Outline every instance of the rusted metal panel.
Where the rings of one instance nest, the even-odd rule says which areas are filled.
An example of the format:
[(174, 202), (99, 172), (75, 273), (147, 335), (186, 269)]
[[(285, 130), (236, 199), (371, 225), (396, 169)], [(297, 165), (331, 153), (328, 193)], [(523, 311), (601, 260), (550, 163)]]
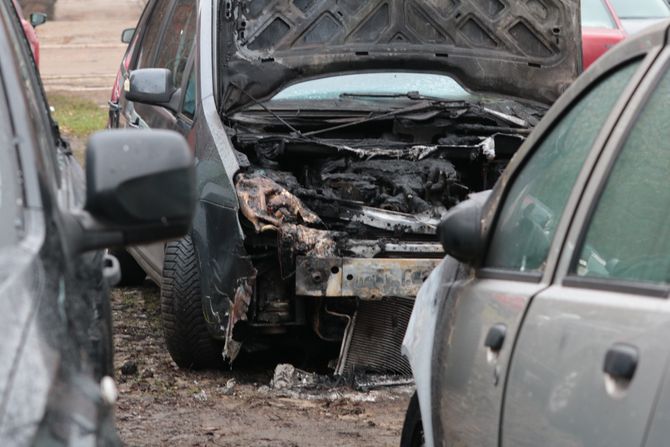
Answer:
[(320, 297), (358, 297), (362, 299), (380, 299), (384, 297), (399, 297), (414, 298), (425, 279), (441, 260), (437, 259), (376, 259), (299, 257), (296, 272), (296, 291), (297, 295)]

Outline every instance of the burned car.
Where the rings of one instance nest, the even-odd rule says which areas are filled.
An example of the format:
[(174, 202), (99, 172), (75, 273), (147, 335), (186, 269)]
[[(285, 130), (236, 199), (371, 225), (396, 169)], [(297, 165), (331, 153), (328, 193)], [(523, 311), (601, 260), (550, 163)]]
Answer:
[(515, 2), (493, 0), (463, 1), (263, 1), (174, 0), (148, 3), (122, 64), (110, 108), (110, 126), (175, 128), (186, 134), (196, 155), (200, 202), (191, 235), (166, 245), (132, 248), (124, 266), (127, 272), (140, 267), (161, 286), (163, 322), (167, 344), (174, 360), (182, 367), (206, 367), (234, 360), (247, 340), (256, 343), (306, 330), (341, 346), (336, 373), (359, 369), (410, 372), (398, 350), (418, 288), (444, 255), (435, 235), (440, 216), (471, 193), (491, 188), (502, 170), (546, 110), (580, 72), (578, 0)]
[[(107, 247), (135, 243), (145, 243), (182, 236), (189, 228), (195, 203), (193, 159), (182, 136), (172, 131), (104, 131), (91, 137), (87, 149), (86, 176), (51, 116), (31, 50), (12, 2), (4, 1), (0, 3), (0, 207), (0, 326), (2, 333), (0, 350), (0, 446), (114, 446), (122, 445), (114, 426), (114, 405), (118, 394), (114, 381), (111, 303), (108, 286), (119, 273), (118, 263), (104, 252)], [(161, 199), (166, 187), (175, 189), (170, 201)]]

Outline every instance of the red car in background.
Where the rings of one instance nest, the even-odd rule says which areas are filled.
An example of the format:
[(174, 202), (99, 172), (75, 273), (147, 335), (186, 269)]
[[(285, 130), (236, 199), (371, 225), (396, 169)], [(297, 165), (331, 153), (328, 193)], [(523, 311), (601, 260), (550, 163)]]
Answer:
[(47, 15), (43, 13), (32, 13), (30, 16), (30, 21), (25, 19), (22, 9), (17, 0), (13, 0), (14, 7), (15, 7), (18, 14), (21, 19), (23, 30), (30, 45), (35, 61), (37, 67), (39, 67), (40, 45), (35, 29), (38, 26), (45, 23), (47, 19)]
[(662, 20), (670, 17), (670, 8), (664, 0), (582, 0), (581, 7), (583, 50), (583, 66), (585, 70), (597, 59), (609, 49), (628, 36), (636, 33)]

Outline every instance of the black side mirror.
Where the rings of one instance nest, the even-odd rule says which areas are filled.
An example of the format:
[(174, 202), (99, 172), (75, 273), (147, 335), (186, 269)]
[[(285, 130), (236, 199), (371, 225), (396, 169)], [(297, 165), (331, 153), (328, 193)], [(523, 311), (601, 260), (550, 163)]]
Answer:
[(140, 244), (180, 237), (189, 230), (195, 207), (195, 173), (192, 155), (184, 138), (176, 132), (160, 130), (116, 130), (99, 132), (89, 139), (86, 158), (87, 191), (84, 212), (76, 218), (79, 224), (76, 252), (81, 252), (121, 245)]
[(178, 100), (177, 90), (174, 85), (172, 73), (169, 69), (157, 68), (148, 68), (132, 71), (129, 78), (129, 88), (126, 92), (126, 99), (135, 102), (165, 107), (171, 110), (176, 110), (178, 106), (175, 101)]
[(462, 262), (470, 264), (478, 264), (483, 258), (485, 236), (482, 233), (482, 213), (490, 191), (474, 194), (467, 200), (449, 210), (438, 227), (438, 235), (445, 251), (449, 255)]
[(125, 44), (129, 44), (132, 40), (135, 34), (135, 28), (129, 28), (123, 30), (121, 36), (121, 42)]
[(47, 22), (48, 17), (47, 14), (37, 12), (30, 14), (30, 22), (33, 27), (33, 28), (37, 28), (38, 26), (42, 25)]

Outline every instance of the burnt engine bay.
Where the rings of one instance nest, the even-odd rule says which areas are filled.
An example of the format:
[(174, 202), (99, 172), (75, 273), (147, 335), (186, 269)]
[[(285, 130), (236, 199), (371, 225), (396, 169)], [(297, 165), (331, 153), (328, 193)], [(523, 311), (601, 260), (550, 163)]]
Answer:
[[(373, 106), (361, 111), (349, 106), (349, 100), (336, 107), (316, 104), (309, 108), (296, 109), (290, 104), (270, 107), (260, 104), (233, 116), (229, 123), (243, 168), (235, 180), (246, 237), (246, 246), (257, 272), (249, 320), (251, 326), (271, 326), (294, 322), (310, 324), (320, 338), (331, 341), (345, 340), (347, 347), (356, 336), (355, 323), (367, 319), (360, 311), (371, 302), (378, 303), (373, 313), (387, 314), (388, 321), (376, 326), (397, 326), (397, 333), (376, 334), (374, 338), (401, 338), (406, 321), (396, 321), (398, 312), (406, 314), (399, 320), (407, 320), (418, 288), (444, 255), (435, 233), (442, 214), (472, 193), (491, 188), (508, 162), (546, 110), (512, 101), (474, 101), (394, 100), (390, 109), (387, 102), (378, 98), (367, 101)], [(379, 369), (404, 370), (380, 359)], [(314, 297), (301, 310), (298, 297)], [(341, 353), (339, 373), (348, 367)], [(388, 312), (381, 310), (385, 299)]]

